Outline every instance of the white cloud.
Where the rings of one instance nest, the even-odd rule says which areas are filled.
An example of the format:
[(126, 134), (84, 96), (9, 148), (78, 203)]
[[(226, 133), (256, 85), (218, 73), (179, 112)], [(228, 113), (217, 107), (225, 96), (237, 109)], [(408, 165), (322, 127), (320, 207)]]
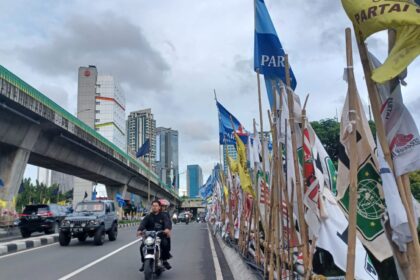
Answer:
[[(252, 119), (259, 121), (256, 76), (253, 70), (254, 26), (253, 2), (237, 0), (227, 1), (189, 1), (185, 0), (169, 1), (158, 0), (152, 1), (101, 1), (101, 6), (92, 1), (29, 1), (9, 0), (2, 4), (4, 9), (0, 15), (2, 24), (0, 55), (2, 64), (30, 84), (40, 89), (53, 99), (62, 97), (64, 93), (68, 94), (67, 102), (60, 104), (71, 112), (76, 110), (77, 68), (83, 65), (96, 64), (100, 72), (113, 74), (121, 83), (127, 97), (127, 115), (130, 111), (151, 107), (158, 125), (180, 130), (180, 171), (184, 170), (187, 164), (201, 164), (206, 178), (218, 157), (217, 144), (218, 123), (213, 91), (215, 88), (219, 101), (235, 115), (248, 129), (252, 129)], [(298, 82), (297, 92), (302, 98), (310, 92), (307, 113), (311, 120), (335, 117), (341, 110), (347, 87), (342, 78), (345, 65), (344, 30), (350, 23), (341, 6), (340, 1), (315, 0), (310, 2), (301, 0), (277, 1), (265, 0), (283, 47), (289, 54), (290, 62)], [(417, 104), (415, 97), (420, 86), (420, 64), (418, 59), (409, 68), (408, 87), (403, 89), (404, 99), (411, 104)], [(358, 89), (363, 99), (367, 102), (367, 93), (357, 48), (353, 41), (354, 64)], [(369, 48), (382, 59), (386, 56), (386, 34), (381, 33), (368, 40)], [(266, 129), (268, 124), (266, 111), (268, 107), (263, 85), (263, 115)]]

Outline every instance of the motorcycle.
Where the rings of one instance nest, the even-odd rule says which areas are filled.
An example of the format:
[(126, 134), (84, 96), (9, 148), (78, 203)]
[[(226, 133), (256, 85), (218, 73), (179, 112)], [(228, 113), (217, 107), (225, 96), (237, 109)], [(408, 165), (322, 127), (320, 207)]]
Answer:
[(175, 213), (172, 217), (172, 221), (175, 225), (178, 221), (178, 219), (176, 214)]
[(160, 237), (158, 235), (164, 231), (143, 231), (143, 236), (141, 239), (142, 244), (144, 245), (142, 251), (143, 249), (144, 263), (144, 280), (150, 280), (155, 279), (155, 275), (157, 278), (165, 269), (162, 264), (162, 260), (160, 259), (161, 249), (160, 245), (161, 241)]

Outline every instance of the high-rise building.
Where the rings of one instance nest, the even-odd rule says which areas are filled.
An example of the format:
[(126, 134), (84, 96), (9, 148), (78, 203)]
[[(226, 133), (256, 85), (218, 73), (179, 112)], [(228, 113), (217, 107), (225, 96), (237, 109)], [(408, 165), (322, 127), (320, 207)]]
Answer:
[(67, 174), (52, 170), (51, 175), (51, 183), (53, 184), (57, 184), (59, 187), (59, 192), (63, 194), (73, 189), (74, 185), (74, 178), (76, 177)]
[(97, 84), (97, 89), (95, 99), (95, 122), (94, 127), (99, 133), (118, 147), (125, 152), (126, 150), (126, 133), (125, 110), (125, 97), (119, 85), (113, 77), (109, 75), (98, 75)]
[(59, 187), (59, 192), (64, 194), (66, 192), (72, 189), (73, 187), (74, 177), (70, 175), (53, 170), (47, 169), (42, 167), (38, 167), (37, 172), (37, 181), (41, 184), (43, 184), (49, 187), (53, 185), (58, 185)]
[(51, 171), (52, 170), (41, 167), (38, 167), (37, 170), (37, 180), (39, 183), (44, 185), (48, 187), (51, 186)]
[[(96, 130), (107, 139), (123, 151), (126, 151), (125, 97), (114, 77), (107, 75), (99, 75), (96, 66), (79, 67), (78, 80), (78, 96), (77, 117), (88, 125)], [(90, 200), (91, 197), (93, 182), (75, 177), (74, 184), (73, 203), (75, 204), (83, 199), (86, 191)]]
[(140, 147), (144, 144), (148, 138), (150, 142), (150, 152), (143, 157), (144, 161), (149, 164), (149, 159), (152, 167), (154, 170), (156, 167), (156, 122), (153, 117), (153, 115), (150, 108), (149, 109), (141, 110), (130, 113), (128, 117), (127, 124), (127, 148), (128, 152), (135, 154)]
[(227, 155), (231, 157), (232, 159), (236, 160), (237, 158), (237, 153), (235, 145), (231, 145), (225, 144), (227, 145), (223, 145), (223, 161), (224, 171), (226, 175), (227, 173), (228, 164), (227, 159)]
[(159, 174), (162, 180), (165, 184), (172, 185), (175, 183), (174, 190), (178, 193), (179, 187), (179, 174), (178, 151), (178, 131), (169, 128), (159, 127), (156, 130), (156, 173)]
[(203, 179), (202, 170), (200, 166), (198, 165), (188, 165), (187, 168), (187, 193), (189, 197), (198, 197), (199, 195), (199, 189), (203, 184)]

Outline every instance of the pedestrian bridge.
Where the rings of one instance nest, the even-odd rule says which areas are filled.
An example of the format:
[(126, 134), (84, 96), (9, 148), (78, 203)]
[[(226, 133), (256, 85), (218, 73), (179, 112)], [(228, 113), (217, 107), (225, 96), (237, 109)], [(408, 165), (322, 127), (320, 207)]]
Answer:
[(132, 155), (123, 151), (86, 124), (65, 110), (46, 96), (25, 82), (5, 68), (0, 65), (0, 179), (4, 185), (0, 190), (0, 199), (9, 200), (17, 193), (27, 163), (61, 172), (106, 185), (108, 189), (116, 191), (124, 190), (146, 197), (149, 190), (148, 183), (150, 179), (150, 192), (151, 196), (168, 199), (172, 204), (179, 205), (180, 199), (171, 186), (164, 184), (156, 174)]

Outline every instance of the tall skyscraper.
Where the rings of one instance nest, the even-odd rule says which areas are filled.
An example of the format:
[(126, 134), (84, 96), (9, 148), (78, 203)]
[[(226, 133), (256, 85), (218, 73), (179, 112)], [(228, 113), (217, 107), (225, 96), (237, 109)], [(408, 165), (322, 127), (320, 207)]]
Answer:
[(187, 193), (189, 197), (198, 197), (199, 195), (199, 189), (203, 184), (203, 179), (202, 170), (200, 166), (198, 165), (188, 165), (187, 168)]
[(174, 188), (177, 193), (179, 189), (179, 174), (178, 151), (178, 131), (169, 128), (159, 127), (156, 130), (156, 173), (159, 174), (162, 180), (165, 184), (172, 185), (174, 182), (175, 184)]
[(223, 159), (224, 173), (227, 174), (228, 163), (227, 160), (227, 156), (228, 154), (231, 158), (236, 160), (237, 158), (237, 153), (235, 145), (223, 145)]
[(51, 171), (52, 170), (41, 167), (38, 167), (37, 170), (37, 181), (41, 184), (46, 185), (47, 187), (51, 186)]
[(113, 77), (109, 75), (98, 75), (97, 84), (97, 89), (95, 99), (95, 129), (103, 136), (125, 152), (126, 150), (126, 133), (125, 110), (125, 97), (119, 85)]
[(68, 191), (72, 189), (74, 185), (74, 176), (73, 176), (53, 170), (47, 169), (42, 167), (38, 167), (37, 172), (37, 178), (38, 182), (43, 184), (49, 187), (55, 184), (60, 186), (59, 187), (59, 192), (63, 194)]
[(73, 189), (74, 185), (74, 179), (75, 177), (70, 175), (52, 170), (51, 175), (51, 183), (59, 185), (59, 192), (63, 194)]
[(150, 139), (150, 152), (143, 157), (145, 162), (149, 164), (149, 159), (153, 169), (157, 168), (156, 167), (156, 122), (153, 117), (153, 115), (150, 108), (149, 109), (141, 110), (130, 113), (128, 117), (127, 124), (127, 149), (129, 153), (136, 153), (139, 148), (144, 144), (147, 139)]
[[(118, 84), (112, 76), (108, 75), (99, 75), (96, 66), (91, 66), (87, 67), (80, 67), (78, 75), (78, 96), (77, 117), (88, 125), (96, 130), (107, 139), (123, 151), (126, 151), (126, 144), (125, 101), (125, 97)], [(74, 181), (74, 186), (73, 203), (77, 203), (83, 199), (86, 191), (90, 200), (91, 197), (93, 182), (76, 177)]]

